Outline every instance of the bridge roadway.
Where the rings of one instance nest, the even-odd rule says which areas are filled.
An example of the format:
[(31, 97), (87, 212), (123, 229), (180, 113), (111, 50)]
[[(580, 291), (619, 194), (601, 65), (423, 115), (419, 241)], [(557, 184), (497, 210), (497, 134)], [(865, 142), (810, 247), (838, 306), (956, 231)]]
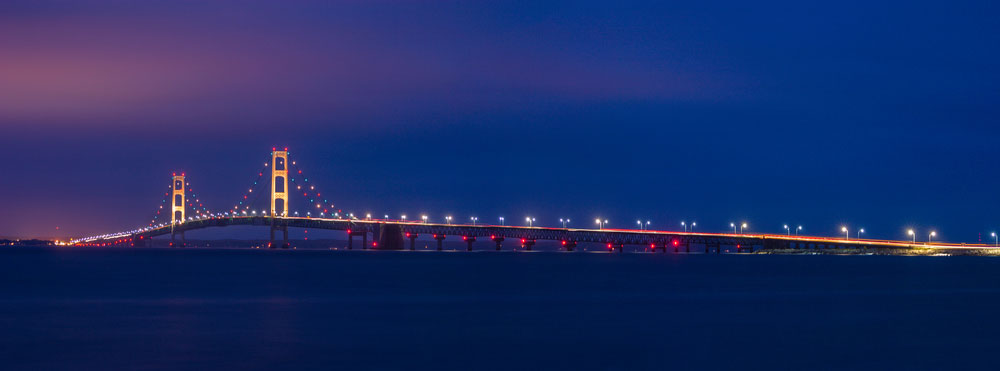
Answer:
[[(513, 239), (525, 249), (530, 249), (539, 240), (558, 241), (569, 251), (579, 243), (604, 243), (609, 250), (623, 251), (625, 245), (636, 245), (664, 251), (670, 250), (691, 252), (691, 245), (704, 247), (705, 251), (721, 252), (725, 247), (734, 247), (737, 252), (752, 252), (759, 249), (794, 249), (845, 248), (862, 249), (885, 248), (994, 249), (994, 245), (934, 243), (903, 241), (761, 234), (739, 234), (613, 229), (590, 229), (427, 223), (418, 221), (338, 219), (302, 217), (273, 218), (268, 216), (214, 216), (193, 219), (173, 226), (169, 225), (93, 237), (74, 241), (77, 245), (101, 246), (118, 245), (142, 246), (155, 236), (182, 234), (186, 231), (240, 225), (267, 226), (273, 231), (291, 228), (338, 230), (347, 232), (352, 245), (354, 236), (362, 236), (362, 246), (383, 249), (403, 249), (407, 238), (411, 250), (417, 236), (430, 236), (437, 240), (439, 250), (446, 237), (467, 241), (469, 251), (476, 239), (487, 239), (496, 243), (496, 249), (500, 250), (502, 241)], [(373, 237), (371, 246), (367, 245), (369, 233)], [(280, 246), (274, 243), (272, 232), (272, 246)]]

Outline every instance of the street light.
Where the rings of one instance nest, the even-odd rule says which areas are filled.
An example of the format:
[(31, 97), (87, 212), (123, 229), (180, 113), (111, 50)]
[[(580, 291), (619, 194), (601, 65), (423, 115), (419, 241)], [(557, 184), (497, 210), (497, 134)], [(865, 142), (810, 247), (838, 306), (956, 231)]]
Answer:
[(529, 225), (529, 227), (532, 227), (535, 220), (535, 218), (530, 217), (526, 217), (526, 221)]
[(369, 220), (371, 220), (371, 214), (369, 213), (366, 214), (366, 219)]
[(564, 219), (560, 218), (559, 220), (562, 225), (562, 226), (564, 229), (567, 228), (567, 224), (570, 222), (570, 219)]
[(932, 241), (932, 237), (935, 237), (936, 235), (936, 231), (931, 231), (929, 234), (928, 238), (928, 242), (930, 242)]
[(908, 230), (908, 235), (913, 236), (913, 243), (915, 243), (915, 233), (913, 229), (909, 229), (911, 230)]
[(744, 229), (748, 227), (747, 223), (745, 221), (740, 227), (740, 234), (742, 234), (744, 233)]
[(649, 226), (651, 223), (648, 219), (646, 222), (645, 229), (648, 230), (649, 230)]
[(860, 240), (861, 236), (861, 234), (865, 232), (866, 231), (862, 228), (858, 230), (858, 237), (856, 238)]
[(406, 215), (401, 215), (401, 217), (402, 221), (406, 222), (405, 221), (406, 219)]
[(452, 217), (450, 216), (446, 216), (445, 219), (446, 219), (446, 223), (450, 225), (451, 223)]
[(842, 227), (841, 231), (845, 233), (845, 240), (849, 240), (849, 232), (846, 226), (842, 226)]
[(426, 225), (428, 218), (428, 216), (426, 215), (422, 215), (421, 218), (424, 224), (425, 223)]
[(730, 225), (734, 230), (734, 234), (738, 233), (736, 231), (736, 227), (735, 223), (730, 223)]
[(470, 217), (470, 219), (472, 222), (474, 226), (475, 226), (478, 220), (478, 218), (476, 217)]
[(499, 221), (501, 226), (505, 225), (504, 224), (504, 219), (505, 221), (504, 217), (499, 217)]
[(685, 232), (689, 231), (687, 230), (687, 226), (685, 222), (683, 221), (680, 223), (684, 229), (684, 233)]
[(694, 232), (694, 230), (697, 224), (696, 222), (692, 222), (691, 225), (690, 231), (693, 232)]
[(787, 225), (783, 225), (783, 227), (786, 231), (786, 235), (790, 235), (790, 230), (788, 225), (786, 224)]
[(797, 227), (796, 231), (796, 235), (800, 234), (799, 233), (799, 231), (800, 231), (804, 228), (801, 225)]
[(640, 229), (641, 231), (642, 229), (642, 224), (641, 220), (637, 220), (637, 224), (639, 225)]
[(598, 218), (594, 221), (599, 225), (599, 229), (603, 229), (606, 225), (608, 222), (608, 220), (602, 220)]
[(1000, 246), (1000, 238), (998, 238), (998, 236), (996, 232), (991, 232), (991, 236), (995, 238), (995, 247)]

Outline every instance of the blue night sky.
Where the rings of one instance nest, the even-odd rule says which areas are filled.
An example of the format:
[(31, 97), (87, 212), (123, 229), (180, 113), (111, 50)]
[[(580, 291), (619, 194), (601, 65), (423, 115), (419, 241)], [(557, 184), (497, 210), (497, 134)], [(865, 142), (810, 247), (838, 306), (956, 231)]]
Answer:
[(592, 227), (595, 216), (610, 219), (612, 227), (633, 227), (637, 218), (650, 219), (656, 229), (680, 229), (680, 220), (697, 221), (701, 231), (725, 231), (730, 222), (748, 221), (753, 231), (782, 233), (782, 224), (803, 225), (808, 234), (837, 235), (841, 225), (866, 228), (870, 237), (904, 239), (905, 228), (936, 229), (943, 240), (973, 242), (1000, 227), (1000, 129), (998, 121), (1000, 17), (995, 1), (810, 2), (370, 1), (39, 1), (13, 0), (0, 3), (0, 142), (8, 154), (2, 166), (0, 236), (66, 237), (111, 232), (144, 224), (160, 202), (171, 172), (183, 172), (210, 209), (225, 210), (242, 196), (274, 146), (286, 147), (337, 207), (357, 213), (421, 215), (518, 221), (529, 215), (550, 226), (567, 216), (579, 227)]

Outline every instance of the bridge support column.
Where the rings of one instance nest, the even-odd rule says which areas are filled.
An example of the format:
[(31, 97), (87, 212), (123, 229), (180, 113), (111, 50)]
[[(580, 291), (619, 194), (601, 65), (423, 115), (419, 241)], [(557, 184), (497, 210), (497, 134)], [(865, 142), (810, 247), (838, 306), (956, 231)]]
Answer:
[(463, 236), (463, 240), (467, 243), (467, 251), (472, 251), (472, 247), (474, 242), (476, 241), (476, 237), (474, 236)]
[(501, 251), (504, 238), (503, 236), (498, 236), (495, 235), (491, 236), (492, 241), (494, 241), (496, 245), (496, 251)]
[(531, 251), (534, 245), (536, 244), (536, 240), (532, 239), (521, 238), (521, 242), (522, 248), (527, 251)]
[(281, 248), (286, 248), (290, 247), (288, 236), (288, 228), (284, 221), (279, 221), (273, 216), (271, 217), (270, 234), (270, 239), (269, 248), (273, 248), (277, 247), (275, 243), (275, 231), (281, 231), (283, 236)]
[(373, 241), (373, 247), (382, 250), (403, 250), (405, 245), (404, 238), (404, 234), (401, 226), (397, 224), (376, 224), (372, 233)]
[(563, 247), (567, 250), (565, 251), (571, 252), (575, 249), (577, 245), (577, 241), (571, 241), (563, 240), (562, 243)]
[(410, 242), (409, 245), (409, 249), (412, 251), (416, 250), (415, 249), (415, 240), (417, 239), (418, 235), (419, 234), (407, 232), (406, 235)]
[(347, 231), (348, 237), (348, 250), (353, 249), (353, 236), (364, 236), (363, 240), (363, 244), (362, 248), (367, 249), (367, 231), (363, 231), (348, 229)]
[(437, 242), (437, 251), (442, 251), (443, 249), (443, 241), (445, 240), (446, 236), (447, 235), (441, 234), (442, 235), (434, 234), (433, 237)]
[(624, 248), (624, 244), (622, 243), (608, 243), (607, 246), (610, 252), (614, 253), (616, 249), (619, 253), (623, 253)]

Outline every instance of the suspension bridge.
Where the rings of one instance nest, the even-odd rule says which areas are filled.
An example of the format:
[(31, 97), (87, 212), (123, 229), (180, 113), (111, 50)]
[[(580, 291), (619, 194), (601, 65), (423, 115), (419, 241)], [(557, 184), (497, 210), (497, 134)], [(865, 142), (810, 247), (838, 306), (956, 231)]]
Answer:
[[(503, 250), (506, 242), (514, 249), (531, 251), (538, 241), (555, 241), (564, 251), (575, 251), (579, 244), (601, 244), (610, 252), (624, 252), (628, 246), (637, 251), (688, 253), (694, 252), (715, 253), (729, 252), (750, 253), (761, 250), (804, 249), (857, 249), (874, 252), (880, 249), (908, 248), (955, 249), (994, 249), (994, 245), (940, 243), (888, 240), (837, 238), (797, 235), (742, 233), (711, 233), (601, 228), (593, 229), (479, 224), (475, 220), (471, 224), (451, 223), (433, 223), (426, 220), (374, 219), (369, 214), (362, 218), (350, 214), (342, 214), (290, 158), (288, 150), (271, 149), (270, 159), (256, 175), (256, 180), (230, 209), (220, 212), (209, 209), (194, 190), (185, 173), (172, 174), (172, 180), (158, 208), (146, 226), (130, 230), (82, 238), (70, 241), (73, 246), (152, 246), (153, 237), (170, 236), (170, 246), (186, 247), (185, 231), (232, 226), (258, 226), (269, 230), (269, 248), (290, 248), (288, 229), (294, 228), (344, 231), (348, 240), (347, 249), (354, 249), (354, 239), (360, 239), (361, 249), (414, 250), (417, 238), (423, 236), (435, 239), (437, 250), (442, 250), (446, 239), (462, 240), (470, 252), (478, 241), (491, 242), (490, 246), (497, 251)], [(289, 211), (292, 197), (306, 201), (310, 212)], [(269, 208), (258, 211), (256, 205), (269, 203)]]

